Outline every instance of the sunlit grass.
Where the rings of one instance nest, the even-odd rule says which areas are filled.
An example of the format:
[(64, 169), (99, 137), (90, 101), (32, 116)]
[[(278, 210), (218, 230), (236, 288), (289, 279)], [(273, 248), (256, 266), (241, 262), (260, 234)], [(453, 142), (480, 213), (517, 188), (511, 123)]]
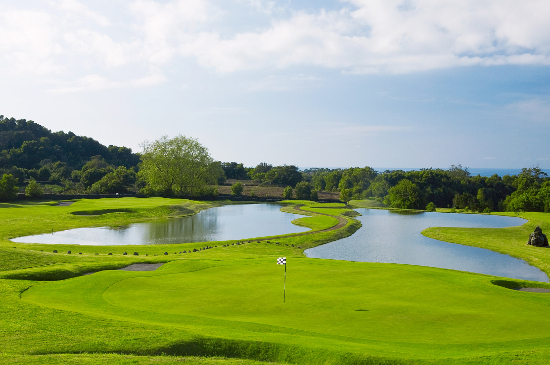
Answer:
[[(550, 354), (550, 324), (546, 314), (550, 306), (550, 295), (515, 291), (506, 287), (534, 286), (550, 287), (546, 284), (506, 279), (477, 274), (407, 265), (348, 262), (304, 258), (303, 250), (353, 233), (360, 225), (343, 205), (290, 201), (284, 210), (311, 216), (296, 217), (295, 222), (314, 230), (324, 230), (338, 223), (339, 216), (347, 225), (337, 230), (293, 237), (254, 239), (238, 245), (236, 241), (209, 243), (214, 248), (191, 254), (179, 254), (180, 250), (207, 243), (139, 247), (140, 256), (106, 255), (123, 247), (13, 244), (8, 238), (78, 227), (116, 225), (192, 214), (213, 204), (179, 199), (123, 199), (81, 200), (67, 207), (55, 206), (57, 202), (0, 204), (0, 277), (13, 279), (0, 279), (0, 363), (13, 364), (151, 364), (155, 363), (226, 364), (254, 364), (260, 361), (301, 364), (457, 364), (544, 363)], [(527, 238), (537, 224), (548, 232), (550, 217), (541, 213), (523, 213), (530, 222), (523, 226), (498, 229), (430, 228), (423, 233), (436, 238), (482, 247), (524, 258), (548, 273), (550, 250), (525, 245)], [(101, 271), (89, 276), (76, 276), (85, 272), (116, 268), (143, 261), (169, 263), (152, 272)], [(286, 301), (283, 302), (284, 267), (275, 264), (279, 256), (287, 257)], [(82, 251), (82, 255), (68, 255), (61, 250)], [(304, 204), (301, 212), (292, 210), (292, 206)], [(60, 253), (51, 252), (56, 246)]]

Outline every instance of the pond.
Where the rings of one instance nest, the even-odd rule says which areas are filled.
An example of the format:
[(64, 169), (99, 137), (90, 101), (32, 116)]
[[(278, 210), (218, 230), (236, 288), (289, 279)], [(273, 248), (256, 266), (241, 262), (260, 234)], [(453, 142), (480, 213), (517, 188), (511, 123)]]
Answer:
[(362, 228), (349, 237), (304, 251), (307, 257), (353, 261), (408, 264), (467, 271), (471, 272), (519, 279), (549, 282), (547, 275), (534, 266), (528, 265), (525, 261), (484, 249), (439, 241), (425, 237), (420, 232), (427, 227), (475, 227), (498, 228), (521, 225), (527, 222), (521, 218), (487, 215), (425, 212), (414, 214), (402, 214), (385, 210), (365, 209), (355, 209), (363, 215), (356, 218), (362, 222)]
[(310, 229), (293, 225), (291, 221), (300, 217), (299, 215), (279, 211), (282, 206), (274, 204), (245, 204), (241, 205), (230, 205), (204, 210), (193, 216), (143, 223), (138, 223), (120, 227), (106, 227), (80, 228), (46, 234), (22, 237), (12, 239), (13, 242), (24, 243), (96, 245), (141, 245), (236, 240), (248, 238), (262, 237), (304, 232)]

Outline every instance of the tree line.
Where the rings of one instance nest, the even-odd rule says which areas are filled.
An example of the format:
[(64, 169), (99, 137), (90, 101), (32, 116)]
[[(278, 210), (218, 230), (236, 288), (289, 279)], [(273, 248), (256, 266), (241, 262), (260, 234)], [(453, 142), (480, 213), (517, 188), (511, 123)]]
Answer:
[[(347, 202), (353, 199), (376, 199), (390, 207), (406, 209), (424, 209), (433, 210), (437, 207), (483, 212), (498, 211), (550, 211), (550, 178), (538, 167), (524, 168), (520, 174), (511, 176), (471, 176), (467, 168), (452, 165), (449, 169), (424, 169), (412, 171), (392, 170), (379, 172), (370, 167), (339, 169), (313, 168), (301, 171), (294, 165), (276, 166), (263, 162), (253, 167), (245, 167), (242, 163), (215, 161), (198, 141), (181, 135), (171, 139), (165, 136), (155, 141), (142, 143), (143, 152), (138, 154), (125, 147), (105, 146), (90, 138), (62, 132), (54, 133), (32, 121), (9, 119), (0, 115), (0, 201), (14, 200), (23, 185), (28, 196), (38, 197), (45, 192), (75, 194), (90, 193), (101, 194), (134, 192), (150, 196), (195, 197), (217, 196), (216, 186), (228, 180), (252, 180), (263, 186), (285, 186), (283, 197), (316, 200), (320, 191), (338, 192), (342, 201)], [(242, 193), (242, 187), (236, 186), (231, 191), (236, 195)]]

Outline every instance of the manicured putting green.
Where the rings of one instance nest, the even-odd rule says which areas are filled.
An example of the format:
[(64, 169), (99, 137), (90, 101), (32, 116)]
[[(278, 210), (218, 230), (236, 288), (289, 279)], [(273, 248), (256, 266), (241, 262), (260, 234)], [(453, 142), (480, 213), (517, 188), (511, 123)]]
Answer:
[(547, 314), (550, 303), (550, 295), (520, 292), (493, 285), (487, 276), (416, 266), (388, 264), (374, 264), (294, 258), (288, 260), (286, 302), (283, 304), (283, 283), (284, 267), (277, 265), (275, 258), (218, 261), (200, 260), (182, 260), (169, 263), (154, 272), (132, 272), (110, 271), (73, 279), (36, 285), (23, 294), (23, 299), (36, 304), (74, 311), (195, 330), (213, 336), (248, 339), (258, 332), (274, 332), (269, 340), (297, 344), (307, 343), (306, 338), (322, 338), (327, 341), (348, 343), (351, 352), (360, 352), (363, 345), (382, 354), (387, 350), (393, 353), (396, 347), (438, 353), (448, 356), (463, 356), (480, 354), (489, 349), (496, 351), (524, 349), (550, 342), (550, 318)]

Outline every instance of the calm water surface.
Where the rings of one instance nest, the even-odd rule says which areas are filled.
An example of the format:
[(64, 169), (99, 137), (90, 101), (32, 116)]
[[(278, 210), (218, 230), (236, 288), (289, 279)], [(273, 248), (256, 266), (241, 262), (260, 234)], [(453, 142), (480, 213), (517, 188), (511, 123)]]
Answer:
[(409, 264), (451, 269), (519, 279), (549, 282), (547, 275), (534, 266), (528, 265), (525, 261), (484, 249), (443, 242), (428, 238), (421, 234), (422, 230), (429, 227), (477, 227), (498, 228), (521, 225), (527, 222), (520, 218), (485, 215), (440, 213), (401, 214), (385, 210), (357, 209), (362, 215), (356, 218), (362, 222), (362, 228), (349, 237), (304, 251), (308, 257), (354, 261)]
[(280, 212), (281, 205), (269, 204), (248, 204), (244, 205), (232, 205), (217, 207), (202, 211), (194, 216), (144, 223), (138, 223), (120, 227), (80, 228), (40, 235), (20, 237), (11, 241), (22, 243), (66, 244), (91, 245), (141, 245), (236, 240), (240, 239), (296, 233), (308, 231), (309, 229), (293, 225), (291, 221), (301, 216), (295, 214)]

